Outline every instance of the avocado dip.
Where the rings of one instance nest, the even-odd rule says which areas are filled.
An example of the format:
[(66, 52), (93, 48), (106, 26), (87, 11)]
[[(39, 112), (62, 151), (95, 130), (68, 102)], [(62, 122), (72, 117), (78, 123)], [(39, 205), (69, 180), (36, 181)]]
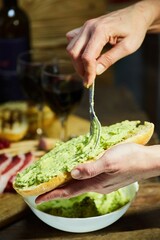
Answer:
[(57, 143), (55, 147), (52, 150), (45, 154), (38, 160), (33, 163), (27, 168), (21, 172), (18, 173), (15, 180), (15, 186), (19, 188), (24, 189), (29, 187), (38, 185), (41, 183), (49, 181), (52, 178), (64, 172), (70, 172), (73, 168), (79, 164), (95, 158), (101, 153), (105, 150), (112, 146), (121, 142), (134, 134), (139, 131), (140, 128), (143, 128), (143, 125), (140, 125), (140, 121), (129, 121), (128, 120), (118, 123), (108, 126), (102, 128), (101, 134), (100, 141), (99, 145), (95, 148), (93, 148), (94, 143), (90, 143), (90, 137), (89, 133), (85, 135), (81, 135), (66, 142), (61, 142)]
[(125, 189), (120, 189), (116, 191), (108, 194), (103, 194), (91, 192), (80, 195), (79, 196), (68, 199), (52, 200), (47, 202), (41, 203), (41, 204), (37, 206), (37, 209), (52, 215), (71, 218), (83, 218), (97, 216), (106, 214), (114, 211), (120, 208), (129, 202), (132, 198), (129, 194), (125, 193)]

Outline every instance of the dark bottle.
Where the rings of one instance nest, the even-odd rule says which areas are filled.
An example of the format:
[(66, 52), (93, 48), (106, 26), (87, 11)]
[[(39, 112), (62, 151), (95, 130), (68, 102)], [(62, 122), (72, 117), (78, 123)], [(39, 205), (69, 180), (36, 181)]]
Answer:
[(22, 100), (24, 97), (18, 79), (16, 70), (17, 60), (18, 55), (22, 52), (29, 50), (30, 46), (30, 31), (29, 20), (26, 14), (23, 10), (19, 8), (17, 0), (3, 0), (3, 5), (0, 11), (0, 102), (13, 101), (18, 100)]

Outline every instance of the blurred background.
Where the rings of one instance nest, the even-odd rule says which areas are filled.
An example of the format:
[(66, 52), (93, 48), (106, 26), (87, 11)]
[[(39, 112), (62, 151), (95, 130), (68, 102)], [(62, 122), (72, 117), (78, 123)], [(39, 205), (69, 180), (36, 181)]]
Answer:
[[(101, 76), (97, 77), (96, 86), (96, 99), (95, 106), (97, 110), (97, 114), (103, 124), (109, 124), (114, 121), (124, 120), (128, 115), (121, 115), (121, 109), (128, 111), (126, 107), (129, 103), (122, 99), (120, 94), (119, 98), (117, 98), (119, 91), (115, 93), (113, 89), (127, 89), (130, 101), (134, 101), (141, 114), (141, 112), (145, 112), (149, 120), (155, 123), (158, 133), (160, 129), (160, 88), (159, 84), (160, 64), (160, 45), (159, 34), (148, 34), (141, 48), (135, 53), (121, 60), (109, 69)], [(20, 7), (25, 11), (28, 16), (30, 25), (30, 44), (33, 49), (48, 49), (63, 56), (67, 54), (65, 50), (67, 43), (65, 35), (67, 31), (81, 26), (87, 19), (94, 18), (106, 13), (126, 6), (134, 2), (135, 1), (113, 0), (47, 0), (43, 1), (39, 0), (19, 0), (18, 2)], [(76, 113), (84, 118), (88, 118), (87, 93), (86, 93)], [(131, 119), (138, 118), (134, 113), (133, 109), (130, 109), (131, 113)], [(117, 101), (122, 101), (121, 104), (115, 102)], [(2, 4), (2, 0), (0, 0), (0, 8)], [(112, 114), (112, 121), (110, 118), (110, 114)], [(116, 111), (115, 120), (113, 117)], [(115, 106), (119, 106), (119, 109), (115, 108)]]

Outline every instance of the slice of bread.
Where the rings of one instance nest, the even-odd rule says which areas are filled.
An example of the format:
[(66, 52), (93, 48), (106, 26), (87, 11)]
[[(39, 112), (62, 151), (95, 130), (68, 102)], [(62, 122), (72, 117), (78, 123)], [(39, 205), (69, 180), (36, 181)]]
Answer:
[(142, 124), (138, 121), (129, 121), (128, 120), (118, 123), (106, 127), (102, 127), (102, 132), (99, 145), (95, 150), (93, 147), (93, 141), (90, 145), (89, 140), (89, 134), (88, 134), (74, 138), (66, 142), (59, 144), (53, 149), (47, 153), (25, 170), (21, 173), (18, 173), (13, 185), (15, 190), (22, 196), (37, 196), (46, 192), (50, 191), (59, 186), (71, 180), (71, 170), (80, 163), (85, 163), (85, 162), (98, 159), (102, 154), (103, 156), (104, 151), (118, 144), (128, 142), (132, 142), (145, 145), (150, 139), (153, 133), (154, 129), (154, 124), (149, 122), (145, 122)]
[[(36, 106), (34, 105), (29, 105), (27, 102), (23, 101), (9, 101), (11, 102), (6, 102), (2, 104), (0, 104), (0, 138), (9, 140), (10, 141), (18, 141), (24, 138), (27, 133), (32, 134), (30, 135), (35, 134), (37, 128), (38, 110)], [(51, 110), (46, 104), (43, 108), (43, 127), (45, 131), (48, 127), (50, 127), (53, 122), (54, 114)]]
[(3, 108), (1, 105), (0, 110), (0, 138), (8, 140), (12, 142), (21, 140), (26, 134), (28, 130), (29, 126), (27, 118), (23, 111), (22, 111), (18, 108), (9, 108), (8, 106), (3, 105)]

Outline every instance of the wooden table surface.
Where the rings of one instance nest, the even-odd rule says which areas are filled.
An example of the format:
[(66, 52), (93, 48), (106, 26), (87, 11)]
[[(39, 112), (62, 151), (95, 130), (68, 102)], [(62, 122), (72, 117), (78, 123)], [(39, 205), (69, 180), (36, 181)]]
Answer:
[[(23, 213), (11, 224), (3, 226), (0, 230), (0, 240), (20, 240), (24, 239), (52, 240), (50, 239), (59, 240), (67, 239), (82, 240), (89, 240), (93, 239), (102, 240), (117, 240), (121, 239), (126, 240), (160, 240), (160, 184), (158, 178), (154, 178), (144, 182), (140, 182), (140, 188), (137, 197), (125, 215), (115, 223), (108, 227), (98, 231), (84, 234), (79, 234), (63, 232), (50, 227), (38, 219), (27, 207)], [(137, 108), (132, 98), (128, 92), (114, 89), (106, 89), (107, 93), (108, 101), (102, 103), (102, 98), (104, 99), (102, 95), (96, 96), (99, 98), (96, 103), (100, 102), (102, 105), (97, 109), (100, 117), (103, 124), (112, 123), (127, 119), (131, 120), (135, 119), (139, 119), (143, 121), (147, 119), (146, 115)], [(89, 122), (73, 115), (69, 121), (69, 132), (72, 133), (72, 126), (74, 126), (74, 134), (78, 134), (80, 132), (88, 131)], [(82, 104), (77, 112), (78, 115), (87, 119), (87, 107), (84, 100)], [(150, 143), (153, 144), (158, 142), (156, 134), (152, 139)]]

